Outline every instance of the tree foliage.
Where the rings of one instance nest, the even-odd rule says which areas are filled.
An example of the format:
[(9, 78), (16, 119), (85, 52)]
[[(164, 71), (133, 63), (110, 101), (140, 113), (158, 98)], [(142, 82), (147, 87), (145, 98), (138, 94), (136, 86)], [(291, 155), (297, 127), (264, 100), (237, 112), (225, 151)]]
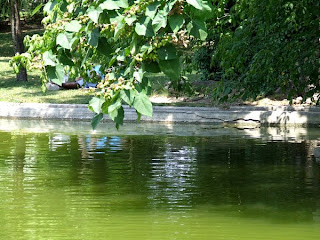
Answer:
[[(29, 51), (25, 54), (16, 56), (12, 64), (18, 69), (18, 63), (33, 68), (41, 68), (43, 84), (50, 81), (60, 84), (65, 73), (69, 73), (70, 78), (81, 76), (88, 82), (99, 82), (96, 95), (89, 104), (89, 108), (96, 114), (92, 122), (94, 128), (105, 113), (116, 122), (117, 127), (122, 124), (124, 116), (123, 103), (135, 108), (140, 119), (141, 115), (152, 116), (152, 106), (147, 96), (150, 92), (150, 83), (145, 73), (164, 72), (176, 86), (184, 79), (181, 72), (185, 69), (185, 49), (194, 46), (202, 51), (198, 56), (204, 56), (205, 62), (197, 65), (206, 70), (207, 77), (220, 80), (213, 95), (223, 101), (232, 98), (255, 98), (260, 95), (266, 95), (280, 89), (291, 97), (301, 94), (308, 97), (319, 91), (319, 1), (313, 0), (178, 0), (73, 0), (51, 0), (43, 7), (46, 16), (43, 20), (45, 31), (42, 36), (36, 35), (24, 39)], [(104, 77), (100, 82), (97, 76), (88, 77), (88, 72), (98, 63)]]
[(43, 36), (35, 35), (25, 38), (25, 43), (28, 48), (28, 52), (22, 56), (16, 56), (13, 62), (18, 58), (24, 58), (24, 62), (30, 68), (40, 68), (43, 72), (42, 79), (43, 83), (50, 81), (60, 84), (64, 73), (68, 72), (71, 78), (81, 76), (87, 81), (97, 81), (97, 78), (89, 78), (87, 72), (91, 70), (93, 66), (99, 64), (104, 78), (98, 82), (98, 90), (89, 104), (89, 109), (96, 114), (92, 122), (93, 128), (102, 118), (102, 114), (107, 114), (115, 122), (117, 127), (122, 124), (124, 116), (123, 103), (135, 108), (140, 119), (141, 115), (152, 116), (152, 106), (148, 96), (150, 92), (150, 83), (146, 76), (146, 72), (163, 72), (173, 81), (180, 81), (183, 57), (181, 51), (188, 46), (191, 40), (196, 39), (200, 41), (205, 41), (207, 36), (206, 22), (212, 11), (212, 6), (209, 1), (201, 0), (172, 0), (168, 1), (144, 0), (137, 1), (125, 0), (54, 0), (47, 3), (44, 8), (46, 16), (43, 20), (45, 31)]
[[(236, 99), (242, 97), (243, 99), (269, 95), (276, 91), (285, 93), (290, 99), (297, 96), (310, 97), (319, 91), (320, 49), (319, 45), (320, 22), (319, 16), (320, 2), (316, 0), (222, 0), (214, 0), (213, 19), (208, 26), (208, 43), (205, 50), (199, 51), (200, 59), (197, 63), (203, 68), (203, 72), (215, 79), (220, 80), (214, 92), (217, 99), (226, 100), (232, 98)], [(211, 65), (204, 65), (203, 61), (209, 53), (211, 57)]]
[[(20, 14), (29, 19), (30, 18), (34, 15), (39, 12), (39, 11), (48, 0), (34, 0), (30, 1), (24, 0), (20, 0), (18, 1), (19, 3), (21, 12)], [(12, 0), (0, 0), (0, 22), (7, 21), (9, 20), (10, 16), (10, 1)]]

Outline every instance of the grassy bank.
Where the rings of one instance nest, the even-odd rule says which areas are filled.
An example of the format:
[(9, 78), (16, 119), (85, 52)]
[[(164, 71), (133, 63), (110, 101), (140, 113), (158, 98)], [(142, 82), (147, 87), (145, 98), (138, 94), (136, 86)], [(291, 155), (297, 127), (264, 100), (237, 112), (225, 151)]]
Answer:
[[(85, 90), (74, 90), (48, 91), (45, 93), (42, 92), (41, 87), (41, 81), (39, 76), (39, 72), (28, 72), (28, 82), (17, 82), (15, 74), (9, 64), (10, 58), (14, 55), (11, 36), (11, 32), (5, 32), (0, 34), (0, 101), (15, 102), (26, 102), (49, 103), (88, 103), (91, 98)], [(27, 34), (33, 34), (38, 32), (42, 30), (28, 30), (24, 32)]]

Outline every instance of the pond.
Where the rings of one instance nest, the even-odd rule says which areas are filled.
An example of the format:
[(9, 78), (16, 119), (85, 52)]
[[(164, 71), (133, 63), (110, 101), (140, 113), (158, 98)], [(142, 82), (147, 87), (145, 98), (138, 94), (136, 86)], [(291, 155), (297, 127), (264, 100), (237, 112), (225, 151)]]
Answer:
[(247, 239), (320, 239), (320, 166), (312, 156), (312, 149), (320, 134), (319, 129), (290, 129), (264, 128), (251, 130), (219, 127), (186, 125), (182, 126), (146, 125), (127, 125), (119, 132), (115, 131), (113, 126), (102, 124), (96, 132), (92, 132), (88, 123), (58, 123), (0, 120), (0, 239)]

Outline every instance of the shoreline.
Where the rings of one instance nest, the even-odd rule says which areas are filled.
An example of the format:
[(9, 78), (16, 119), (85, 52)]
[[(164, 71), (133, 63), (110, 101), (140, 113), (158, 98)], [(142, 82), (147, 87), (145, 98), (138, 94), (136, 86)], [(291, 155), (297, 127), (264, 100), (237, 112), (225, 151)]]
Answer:
[[(144, 122), (169, 123), (218, 124), (243, 126), (244, 127), (275, 126), (300, 126), (304, 127), (311, 126), (320, 126), (320, 107), (312, 106), (301, 106), (297, 107), (293, 106), (232, 106), (225, 109), (216, 107), (185, 107), (163, 106), (153, 106), (153, 118), (142, 116), (141, 121)], [(0, 102), (0, 118), (17, 119), (37, 119), (83, 121), (90, 121), (94, 115), (88, 108), (86, 104), (59, 104), (37, 103), (22, 103)], [(124, 106), (125, 114), (124, 122), (136, 122), (137, 116), (135, 109), (128, 106)], [(103, 120), (105, 122), (111, 121), (107, 115)]]

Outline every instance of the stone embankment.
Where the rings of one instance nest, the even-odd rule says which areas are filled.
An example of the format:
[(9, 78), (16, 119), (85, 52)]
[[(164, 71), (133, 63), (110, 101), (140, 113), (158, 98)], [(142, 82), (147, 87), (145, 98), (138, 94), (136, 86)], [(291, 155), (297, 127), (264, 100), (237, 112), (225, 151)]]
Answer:
[[(224, 124), (229, 125), (239, 125), (251, 127), (284, 125), (289, 126), (320, 126), (320, 108), (315, 106), (305, 107), (281, 106), (270, 106), (266, 107), (258, 106), (235, 106), (225, 109), (214, 107), (182, 107), (154, 106), (153, 118), (142, 117), (141, 121), (149, 122), (184, 123)], [(33, 103), (14, 103), (0, 102), (0, 118), (29, 119), (73, 120), (84, 121), (89, 121), (93, 118), (93, 113), (89, 111), (87, 105), (81, 104), (55, 104)], [(135, 109), (125, 106), (125, 121), (130, 122), (136, 121), (137, 117)], [(107, 115), (104, 121), (108, 121)]]

